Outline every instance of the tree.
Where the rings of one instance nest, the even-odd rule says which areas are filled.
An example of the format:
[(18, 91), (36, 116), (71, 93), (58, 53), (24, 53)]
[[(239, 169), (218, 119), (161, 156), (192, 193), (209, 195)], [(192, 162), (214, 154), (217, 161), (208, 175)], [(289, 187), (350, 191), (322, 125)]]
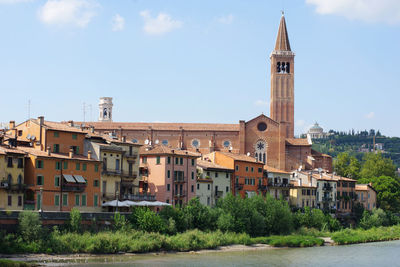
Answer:
[(74, 232), (78, 232), (80, 230), (81, 222), (81, 215), (79, 210), (75, 208), (72, 208), (70, 212), (70, 226), (72, 231)]
[(30, 242), (38, 240), (41, 232), (41, 222), (39, 218), (39, 214), (36, 212), (26, 211), (24, 211), (19, 214), (18, 220), (19, 222), (19, 231), (22, 238), (26, 241)]
[(361, 183), (367, 183), (371, 182), (373, 187), (377, 192), (377, 203), (380, 208), (394, 212), (400, 211), (400, 185), (399, 181), (392, 177), (388, 176), (381, 176), (379, 177), (375, 177), (367, 179), (367, 178), (360, 179), (358, 182)]
[(359, 177), (361, 167), (360, 163), (356, 157), (352, 156), (351, 156), (347, 153), (340, 153), (337, 158), (334, 164), (334, 167), (335, 171), (338, 175), (354, 179), (358, 179)]
[(361, 169), (360, 176), (362, 178), (370, 179), (370, 178), (383, 176), (396, 177), (395, 173), (396, 169), (395, 165), (394, 165), (392, 160), (387, 158), (384, 158), (381, 153), (373, 154), (375, 153), (366, 153), (363, 160), (364, 161)]

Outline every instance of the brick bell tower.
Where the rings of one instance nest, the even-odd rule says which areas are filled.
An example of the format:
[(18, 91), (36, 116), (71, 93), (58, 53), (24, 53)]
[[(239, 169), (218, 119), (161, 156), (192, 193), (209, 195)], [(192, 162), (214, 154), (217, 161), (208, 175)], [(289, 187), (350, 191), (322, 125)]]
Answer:
[(270, 54), (271, 66), (271, 90), (270, 117), (274, 120), (280, 123), (283, 122), (286, 124), (286, 138), (294, 138), (294, 58), (295, 54), (291, 50), (286, 25), (284, 14), (282, 13), (274, 51)]

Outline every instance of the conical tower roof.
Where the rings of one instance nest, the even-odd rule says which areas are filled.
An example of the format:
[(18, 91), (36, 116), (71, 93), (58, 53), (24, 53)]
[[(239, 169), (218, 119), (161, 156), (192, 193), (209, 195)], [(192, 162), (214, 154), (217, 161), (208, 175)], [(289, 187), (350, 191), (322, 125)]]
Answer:
[(278, 31), (277, 39), (276, 40), (275, 51), (291, 51), (290, 44), (288, 36), (286, 24), (284, 15), (282, 14)]

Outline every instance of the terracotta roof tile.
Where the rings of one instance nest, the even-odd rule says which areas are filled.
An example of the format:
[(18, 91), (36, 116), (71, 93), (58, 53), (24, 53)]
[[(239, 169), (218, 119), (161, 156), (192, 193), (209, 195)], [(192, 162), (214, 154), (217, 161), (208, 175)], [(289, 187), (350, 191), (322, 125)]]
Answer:
[(140, 155), (176, 155), (194, 157), (199, 157), (202, 155), (199, 153), (197, 153), (186, 150), (174, 149), (170, 147), (162, 145), (156, 145), (151, 148), (146, 146), (147, 147), (142, 146), (140, 149)]
[(264, 170), (268, 171), (269, 172), (277, 173), (290, 174), (290, 172), (287, 172), (283, 170), (278, 169), (265, 165), (264, 166)]
[(197, 162), (197, 166), (202, 167), (204, 169), (216, 169), (232, 171), (234, 170), (214, 163), (207, 160), (202, 160), (198, 159)]
[(30, 147), (18, 147), (18, 149), (31, 155), (39, 157), (53, 158), (62, 159), (78, 160), (89, 161), (96, 161), (97, 163), (97, 160), (93, 159), (89, 159), (85, 156), (81, 155), (73, 155), (72, 159), (71, 157), (70, 159), (69, 154), (57, 153), (51, 153), (49, 156), (48, 153), (45, 151), (41, 151), (41, 150)]
[(298, 146), (311, 146), (311, 145), (308, 141), (307, 139), (293, 138), (287, 138), (286, 141), (289, 145)]
[(10, 148), (2, 146), (0, 146), (0, 154), (3, 154), (4, 155), (8, 153), (19, 154), (24, 155), (27, 154), (23, 151), (22, 151), (17, 148)]
[(263, 163), (259, 161), (252, 157), (246, 155), (240, 154), (235, 154), (227, 152), (219, 152), (221, 151), (217, 152), (232, 158), (232, 159), (240, 161), (255, 163), (263, 164)]

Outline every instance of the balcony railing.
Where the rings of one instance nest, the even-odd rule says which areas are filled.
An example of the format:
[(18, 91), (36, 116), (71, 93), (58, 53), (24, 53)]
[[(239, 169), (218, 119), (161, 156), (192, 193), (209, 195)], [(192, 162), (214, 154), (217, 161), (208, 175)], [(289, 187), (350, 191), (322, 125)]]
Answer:
[(186, 196), (186, 191), (184, 190), (177, 190), (179, 191), (175, 191), (173, 195), (175, 196), (173, 197), (182, 197)]
[(333, 187), (330, 185), (324, 185), (323, 188), (323, 190), (327, 191), (331, 191)]
[(293, 185), (289, 183), (280, 183), (268, 182), (268, 186), (271, 187), (293, 187)]
[(107, 169), (103, 169), (102, 172), (103, 175), (120, 175), (122, 174), (121, 170), (115, 170)]
[(84, 192), (86, 188), (87, 185), (85, 184), (75, 184), (64, 183), (62, 187), (62, 191), (67, 192)]
[(235, 183), (235, 189), (238, 190), (242, 190), (243, 188), (243, 184), (239, 183)]
[(185, 183), (186, 181), (184, 177), (174, 177), (174, 182), (177, 183)]
[(129, 154), (125, 154), (125, 157), (128, 159), (137, 159), (138, 155), (135, 153), (131, 154), (127, 153)]
[(8, 186), (7, 190), (16, 191), (25, 191), (27, 187), (27, 185), (23, 184), (12, 184)]
[(223, 191), (215, 191), (215, 197), (218, 198), (222, 197), (223, 195)]
[(137, 172), (123, 172), (121, 173), (124, 178), (133, 178), (133, 179), (137, 178)]
[(323, 195), (322, 200), (324, 202), (331, 202), (332, 200), (332, 198), (330, 197), (324, 197)]
[(124, 200), (139, 201), (155, 201), (156, 199), (155, 195), (147, 194), (125, 194), (122, 196)]
[(260, 185), (259, 183), (258, 188), (259, 190), (263, 190), (263, 191), (267, 190), (267, 186), (265, 185)]

